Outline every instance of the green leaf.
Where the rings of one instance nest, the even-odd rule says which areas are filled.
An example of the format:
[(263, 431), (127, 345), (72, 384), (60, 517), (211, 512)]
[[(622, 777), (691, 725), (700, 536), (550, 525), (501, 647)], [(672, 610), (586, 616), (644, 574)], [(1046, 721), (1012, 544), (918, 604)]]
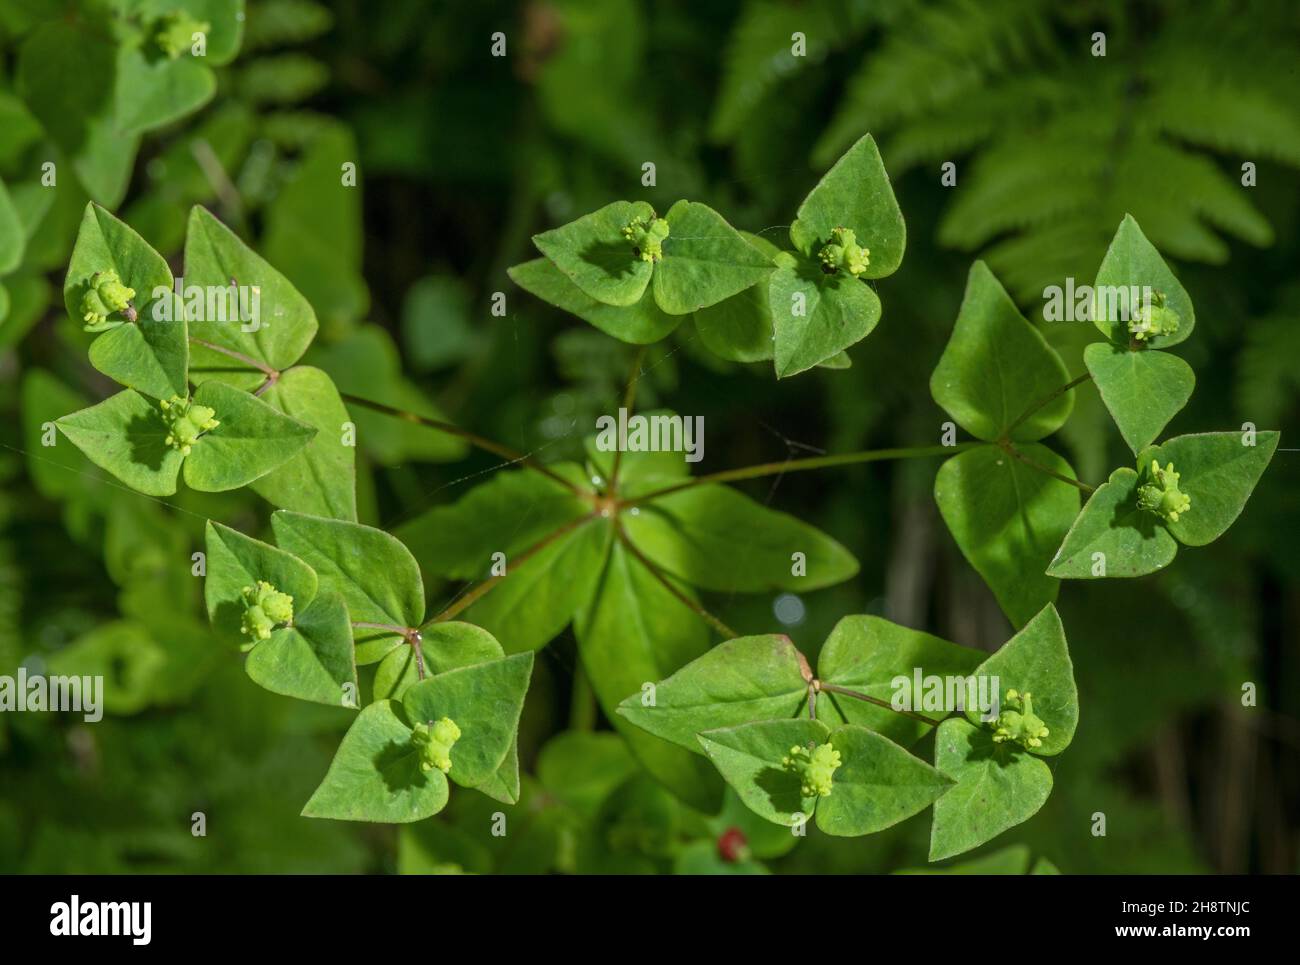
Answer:
[(611, 538), (611, 529), (607, 523), (589, 522), (572, 529), (526, 560), (512, 564), (507, 560), (507, 578), (463, 613), (465, 618), (489, 630), (513, 653), (540, 648), (560, 633), (578, 611), (588, 604), (596, 586)]
[[(1055, 607), (1049, 604), (1004, 645), (976, 669), (976, 675), (999, 678), (999, 700), (1010, 688), (1032, 695), (1034, 712), (1049, 727), (1049, 734), (1031, 753), (1042, 756), (1054, 756), (1066, 749), (1072, 740), (1078, 721), (1078, 695), (1063, 627)], [(979, 710), (967, 707), (966, 718), (973, 724), (981, 724)]]
[(536, 775), (548, 793), (587, 818), (592, 817), (603, 800), (617, 787), (636, 772), (637, 766), (624, 741), (613, 732), (563, 731), (547, 741), (538, 754)]
[(447, 777), (439, 770), (421, 771), (419, 754), (411, 742), (412, 731), (399, 706), (392, 701), (377, 701), (362, 710), (345, 735), (324, 779), (302, 810), (302, 815), (308, 817), (389, 823), (407, 823), (424, 819), (441, 811), (448, 801)]
[(494, 552), (505, 553), (508, 573), (511, 559), (564, 525), (592, 513), (592, 505), (552, 479), (530, 470), (494, 472), (487, 481), (472, 489), (454, 504), (436, 507), (400, 526), (395, 532), (427, 569), (449, 578), (464, 580), (486, 579), (491, 573)]
[(65, 647), (50, 655), (47, 665), (49, 675), (99, 677), (106, 681), (102, 694), (102, 711), (115, 715), (134, 715), (158, 701), (168, 667), (167, 651), (141, 624), (120, 620), (100, 624)]
[(170, 431), (157, 405), (128, 388), (95, 405), (55, 420), (57, 427), (93, 462), (139, 492), (152, 496), (167, 496), (176, 493), (178, 475), (185, 457), (165, 441)]
[(533, 236), (534, 245), (585, 294), (596, 301), (615, 306), (631, 306), (640, 301), (651, 279), (654, 264), (637, 257), (631, 244), (622, 234), (622, 229), (635, 219), (651, 219), (656, 216), (650, 205), (644, 202), (618, 201), (561, 227)]
[[(982, 261), (976, 261), (970, 270), (966, 290), (953, 333), (931, 377), (930, 388), (935, 401), (972, 435), (989, 442), (1001, 438), (1022, 414), (1070, 381), (1065, 365), (1040, 332), (1023, 317), (996, 277)], [(1073, 408), (1072, 390), (1041, 407), (1009, 434), (1014, 441), (1034, 441), (1050, 434), (1062, 426)]]
[(954, 783), (937, 770), (888, 739), (861, 726), (850, 724), (835, 729), (830, 736), (831, 745), (840, 752), (842, 764), (834, 773), (831, 793), (816, 804), (816, 824), (823, 832), (839, 836), (859, 836), (883, 830), (919, 812), (945, 793)]
[(683, 846), (674, 857), (673, 874), (697, 876), (708, 875), (766, 875), (772, 873), (756, 861), (748, 859), (730, 861), (723, 858), (719, 853), (717, 843), (705, 839)]
[[(321, 123), (276, 191), (264, 211), (263, 255), (293, 283), (315, 310), (320, 321), (333, 332), (346, 328), (363, 318), (369, 306), (370, 295), (361, 271), (363, 241), (362, 188), (341, 176), (345, 165), (366, 164), (349, 126), (333, 119)], [(258, 62), (272, 70), (305, 62), (311, 75), (319, 71), (327, 80), (329, 71), (316, 61), (267, 59)]]
[(775, 366), (778, 379), (795, 375), (834, 357), (869, 334), (879, 321), (881, 310), (880, 302), (874, 291), (864, 283), (847, 275), (825, 275), (818, 265), (804, 259), (792, 264), (790, 258), (773, 270), (769, 281), (768, 300), (775, 332)]
[(3, 180), (0, 178), (0, 275), (9, 274), (21, 264), (26, 241), (26, 233), (11, 200)]
[(1130, 214), (1125, 216), (1104, 257), (1095, 281), (1092, 314), (1094, 325), (1116, 345), (1128, 346), (1130, 339), (1126, 321), (1121, 315), (1121, 306), (1129, 304), (1120, 298), (1109, 297), (1118, 290), (1148, 287), (1165, 295), (1167, 307), (1177, 313), (1179, 320), (1178, 328), (1173, 334), (1156, 336), (1148, 340), (1148, 347), (1158, 349), (1170, 347), (1183, 341), (1190, 336), (1195, 324), (1193, 305), (1186, 291)]
[[(697, 587), (721, 591), (757, 592), (770, 589), (813, 590), (840, 583), (858, 573), (858, 563), (845, 547), (827, 535), (792, 516), (760, 505), (735, 489), (719, 485), (695, 486), (664, 496), (640, 507), (635, 515), (623, 513), (622, 522), (632, 543), (657, 565)], [(804, 553), (807, 575), (792, 575), (795, 553)]]
[[(1028, 872), (1030, 857), (1030, 849), (1024, 845), (1013, 845), (970, 860), (941, 867), (935, 867), (900, 869), (892, 874), (907, 875), (1023, 875)], [(1040, 859), (1041, 864), (1046, 859)]]
[[(249, 638), (240, 630), (244, 608), (243, 590), (263, 580), (292, 597), (295, 615), (304, 612), (318, 595), (318, 579), (311, 567), (293, 554), (248, 536), (220, 523), (208, 521), (205, 527), (206, 575), (204, 586), (205, 606), (214, 630), (228, 642), (247, 643)], [(329, 603), (317, 617), (328, 617)]]
[[(711, 814), (720, 802), (721, 784), (713, 770), (696, 755), (636, 727), (617, 710), (629, 697), (641, 695), (643, 687), (665, 678), (708, 650), (708, 632), (703, 622), (619, 543), (611, 546), (593, 598), (574, 621), (581, 662), (604, 713), (626, 740), (634, 756), (656, 779), (696, 809)], [(689, 600), (689, 590), (678, 587)]]
[[(1090, 497), (1071, 527), (1047, 571), (1049, 577), (1081, 579), (1136, 577), (1159, 571), (1174, 559), (1178, 546), (1158, 516), (1141, 510), (1137, 504), (1138, 473), (1128, 468), (1119, 468)], [(1093, 560), (1097, 553), (1102, 554), (1102, 560)], [(1099, 562), (1102, 568), (1101, 573), (1095, 572)]]
[(173, 303), (160, 304), (162, 299), (173, 300), (172, 276), (165, 260), (132, 229), (95, 203), (87, 203), (64, 284), (64, 300), (68, 313), (79, 325), (84, 323), (81, 302), (95, 272), (115, 271), (122, 283), (136, 291), (132, 301), (138, 320), (132, 324), (119, 314), (109, 320), (115, 326), (96, 337), (89, 350), (90, 363), (103, 374), (146, 395), (161, 399), (187, 395), (189, 351), (186, 322)]
[(1195, 386), (1195, 373), (1185, 360), (1171, 354), (1148, 350), (1133, 351), (1103, 342), (1087, 345), (1084, 351), (1084, 361), (1096, 384), (1102, 398), (1126, 442), (1135, 453), (1151, 443), (1174, 416), (1185, 406)]
[[(694, 315), (695, 326), (701, 342), (713, 353), (731, 361), (746, 362), (766, 361), (774, 357), (774, 328), (769, 303), (769, 285), (760, 282), (716, 304), (699, 310)], [(781, 249), (757, 234), (741, 231), (740, 236), (768, 260), (769, 265)]]
[(679, 316), (669, 315), (656, 304), (653, 294), (647, 287), (638, 301), (626, 306), (609, 305), (584, 294), (553, 262), (545, 258), (538, 258), (508, 269), (508, 275), (520, 287), (546, 302), (581, 318), (607, 334), (630, 344), (649, 344), (660, 340), (676, 329), (682, 320)]
[(382, 530), (346, 521), (310, 516), (280, 509), (272, 514), (272, 525), (277, 543), (286, 550), (302, 558), (317, 572), (322, 588), (341, 593), (346, 600), (352, 621), (390, 624), (401, 627), (418, 627), (424, 619), (425, 602), (423, 583), (417, 563), (401, 542)]
[(351, 420), (331, 379), (321, 370), (306, 366), (296, 366), (280, 376), (261, 396), (266, 403), (300, 423), (314, 427), (316, 434), (302, 451), (252, 484), (253, 490), (276, 506), (312, 515), (356, 521), (355, 470), (355, 447), (343, 443), (343, 425)]
[(702, 752), (696, 736), (703, 731), (769, 719), (793, 717), (806, 700), (808, 685), (801, 672), (801, 656), (786, 635), (765, 635), (726, 640), (656, 685), (653, 694), (653, 703), (647, 703), (646, 694), (638, 689), (619, 704), (616, 712), (642, 729), (698, 753)]
[(758, 283), (773, 269), (770, 259), (751, 245), (714, 210), (701, 203), (678, 201), (665, 216), (671, 232), (663, 244), (663, 259), (655, 268), (653, 278), (654, 298), (659, 307), (671, 315), (682, 315), (713, 305)]
[(494, 800), (508, 804), (517, 804), (520, 798), (521, 784), (519, 769), (519, 761), (518, 740), (516, 736), (512, 741), (505, 757), (495, 773), (486, 780), (476, 785), (474, 789)]
[[(1163, 465), (1172, 461), (1181, 477), (1179, 489), (1191, 498), (1191, 510), (1180, 515), (1179, 521), (1165, 523), (1174, 537), (1188, 546), (1206, 545), (1221, 536), (1238, 517), (1276, 450), (1280, 436), (1277, 431), (1259, 431), (1248, 434), (1239, 432), (1204, 433), (1179, 436), (1143, 451), (1139, 459), (1139, 467), (1148, 470), (1153, 459)], [(1253, 445), (1246, 445), (1247, 438), (1253, 439)]]
[(27, 473), (38, 492), (50, 500), (68, 500), (91, 491), (90, 484), (95, 483), (94, 492), (103, 489), (98, 484), (104, 477), (92, 465), (78, 446), (58, 445), (58, 436), (53, 437), (54, 446), (42, 445), (47, 438), (47, 426), (66, 414), (85, 405), (86, 400), (49, 372), (41, 368), (29, 367), (23, 373), (21, 389), (21, 406), (24, 446), (27, 458)]
[[(932, 717), (945, 715), (923, 704), (921, 695), (913, 693), (912, 681), (916, 670), (923, 676), (969, 676), (986, 656), (985, 652), (965, 647), (875, 616), (857, 615), (842, 618), (833, 629), (818, 656), (818, 677), (823, 681), (890, 702), (899, 691), (893, 684), (899, 678), (905, 678), (914, 704), (911, 709)], [(913, 743), (931, 729), (929, 725), (859, 699), (822, 691), (817, 704), (818, 717), (830, 725), (838, 719), (866, 727), (902, 745)]]
[[(421, 653), (427, 674), (437, 674), (458, 668), (500, 659), (506, 655), (495, 637), (481, 628), (462, 622), (448, 621), (430, 624), (422, 633)], [(413, 648), (399, 637), (385, 637), (391, 648), (376, 670), (373, 686), (375, 699), (400, 699), (408, 687), (419, 681), (418, 664)]]
[(193, 56), (188, 49), (178, 58), (146, 56), (139, 38), (124, 41), (118, 48), (114, 112), (117, 126), (124, 134), (137, 135), (173, 122), (195, 111), (211, 100), (216, 91), (216, 76), (200, 59)]
[(492, 779), (508, 754), (514, 742), (535, 656), (530, 652), (447, 671), (419, 682), (406, 690), (402, 703), (410, 720), (433, 722), (447, 716), (460, 727), (461, 735), (452, 748), (449, 778), (462, 786), (471, 787)]
[[(357, 328), (345, 337), (326, 346), (314, 345), (307, 359), (329, 373), (340, 391), (422, 416), (445, 421), (445, 416), (420, 388), (403, 375), (400, 354), (391, 336), (380, 326), (367, 324)], [(350, 410), (359, 444), (379, 462), (390, 465), (410, 460), (445, 461), (462, 458), (468, 450), (467, 443), (453, 435), (353, 403)]]
[(795, 247), (813, 259), (836, 227), (851, 228), (856, 234), (858, 243), (869, 249), (869, 264), (863, 277), (873, 279), (893, 274), (902, 262), (906, 237), (905, 225), (876, 144), (870, 135), (863, 135), (830, 169), (808, 195), (797, 211), (796, 221), (791, 226), (790, 237)]
[(180, 10), (197, 20), (208, 23), (210, 27), (206, 35), (207, 47), (205, 56), (206, 62), (215, 66), (222, 66), (233, 60), (240, 47), (245, 17), (244, 0), (143, 0), (139, 5), (142, 10), (154, 15), (173, 10)]
[(184, 462), (184, 479), (192, 489), (208, 492), (222, 492), (245, 486), (285, 463), (306, 447), (316, 433), (315, 428), (290, 418), (257, 397), (222, 382), (208, 381), (196, 388), (193, 401), (214, 409), (220, 425), (198, 438)]
[(357, 708), (357, 677), (349, 615), (342, 597), (334, 593), (323, 593), (301, 608), (296, 599), (293, 625), (273, 631), (269, 639), (258, 642), (249, 654), (244, 667), (250, 678), (261, 686), (275, 693), (333, 706)]
[[(985, 580), (1013, 625), (1020, 627), (1058, 594), (1059, 581), (1044, 574), (1079, 510), (1079, 490), (1025, 464), (994, 445), (966, 450), (942, 464), (935, 481), (935, 497), (943, 518), (964, 556)], [(1065, 460), (1039, 443), (1020, 444), (1019, 451), (1032, 462), (1073, 478), (1073, 471)]]
[[(205, 296), (202, 311), (190, 313), (189, 329), (192, 336), (241, 353), (282, 372), (299, 359), (314, 337), (319, 325), (311, 305), (283, 275), (267, 263), (207, 210), (197, 205), (191, 210), (185, 246), (185, 287), (198, 286)], [(229, 356), (195, 345), (192, 362), (197, 369), (229, 369), (233, 362)], [(252, 314), (254, 289), (257, 293), (257, 318), (240, 322), (239, 299), (232, 296), (232, 280), (244, 293), (246, 314)]]
[(942, 860), (975, 848), (1033, 816), (1047, 800), (1053, 784), (1052, 772), (1045, 762), (1009, 743), (993, 744), (991, 731), (976, 727), (961, 718), (952, 718), (939, 725), (936, 738), (936, 768), (957, 783), (935, 802), (929, 856), (930, 861)]
[(788, 720), (770, 720), (708, 731), (699, 735), (698, 740), (723, 777), (751, 810), (774, 823), (791, 826), (811, 817), (818, 802), (817, 797), (803, 797), (798, 773), (783, 767), (782, 760), (794, 746), (812, 743), (825, 744), (830, 737), (830, 731), (819, 721), (801, 718)]

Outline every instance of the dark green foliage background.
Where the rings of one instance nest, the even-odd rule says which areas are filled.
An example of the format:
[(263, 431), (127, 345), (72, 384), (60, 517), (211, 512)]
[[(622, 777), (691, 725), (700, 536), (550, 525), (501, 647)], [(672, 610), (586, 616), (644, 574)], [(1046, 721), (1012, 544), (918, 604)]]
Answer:
[[(863, 131), (876, 135), (908, 224), (908, 250), (899, 273), (876, 285), (886, 308), (879, 328), (849, 351), (853, 367), (773, 382), (771, 366), (725, 364), (698, 345), (688, 324), (649, 352), (640, 403), (706, 416), (706, 471), (826, 451), (936, 444), (944, 416), (925, 388), (953, 325), (971, 259), (984, 256), (1033, 320), (1044, 284), (1091, 280), (1116, 224), (1132, 212), (1196, 299), (1196, 335), (1180, 351), (1197, 373), (1197, 392), (1164, 433), (1278, 427), (1286, 444), (1300, 411), (1300, 73), (1300, 23), (1289, 0), (1057, 4), (1041, 0), (753, 0), (737, 3), (534, 0), (526, 3), (248, 0), (244, 45), (204, 109), (144, 137), (123, 197), (99, 197), (176, 264), (189, 205), (202, 202), (242, 233), (314, 303), (322, 333), (308, 360), (330, 371), (343, 390), (431, 412), (550, 461), (577, 457), (597, 414), (616, 409), (633, 350), (516, 289), (504, 269), (534, 255), (528, 237), (619, 198), (705, 201), (739, 228), (783, 238), (793, 211), (824, 168)], [(624, 787), (595, 819), (565, 823), (551, 788), (526, 795), (511, 826), (548, 828), (541, 858), (481, 844), (489, 803), (469, 794), (412, 833), (299, 818), (351, 715), (274, 696), (254, 686), (208, 631), (188, 564), (208, 516), (256, 534), (268, 508), (248, 491), (217, 497), (187, 491), (164, 504), (45, 461), (39, 425), (84, 404), (49, 387), (51, 376), (87, 400), (107, 394), (57, 296), (86, 196), (63, 164), (58, 193), (12, 274), (0, 328), (0, 673), (105, 647), (105, 669), (134, 700), (92, 727), (69, 715), (0, 714), (0, 871), (392, 871), (428, 860), (475, 870), (625, 869), (611, 825), (652, 827), (686, 843), (715, 833), (691, 817), (663, 817), (659, 796)], [(1154, 578), (1066, 583), (1059, 599), (1080, 690), (1080, 727), (1042, 812), (968, 858), (1022, 842), (1068, 872), (1294, 872), (1300, 859), (1300, 688), (1296, 628), (1300, 623), (1300, 455), (1281, 450), (1230, 533)], [(749, 494), (837, 536), (863, 564), (853, 581), (805, 596), (806, 620), (787, 630), (809, 657), (841, 615), (867, 612), (990, 651), (1012, 633), (989, 591), (961, 557), (933, 505), (935, 459), (851, 467), (743, 484)], [(360, 520), (388, 528), (463, 494), (496, 461), (439, 436), (359, 414)], [(769, 867), (787, 873), (885, 871), (925, 865), (927, 817), (863, 839), (831, 839), (817, 832)], [(519, 742), (525, 773), (552, 734), (589, 717), (589, 694), (573, 688), (574, 644), (570, 630), (539, 654)], [(1083, 386), (1064, 442), (1081, 479), (1095, 484), (1132, 458), (1090, 385)], [(9, 0), (0, 6), (0, 108), (12, 107), (22, 38), (37, 20), (93, 16), (96, 2)], [(35, 178), (47, 135), (0, 114), (0, 175), (9, 186)], [(778, 631), (770, 597), (712, 596), (705, 604), (742, 634)], [(1043, 326), (1075, 376), (1092, 330), (1084, 322)], [(348, 160), (360, 169), (356, 208), (314, 203)], [(123, 619), (116, 647), (86, 634)], [(807, 33), (808, 57), (789, 58), (790, 33)], [(957, 162), (957, 187), (940, 186), (940, 163)], [(658, 187), (640, 187), (642, 162), (656, 162)], [(496, 30), (507, 34), (509, 57), (488, 56)], [(1258, 685), (1258, 708), (1240, 707), (1243, 682)], [(1242, 162), (1257, 164), (1258, 187), (1240, 187)], [(1089, 55), (1094, 30), (1107, 33), (1107, 57)], [(207, 837), (190, 835), (193, 811), (207, 814)], [(636, 867), (668, 871), (673, 862), (656, 853)], [(489, 313), (495, 291), (507, 293), (506, 316)], [(1095, 811), (1106, 814), (1106, 837), (1091, 834)], [(454, 588), (430, 584), (435, 605)]]

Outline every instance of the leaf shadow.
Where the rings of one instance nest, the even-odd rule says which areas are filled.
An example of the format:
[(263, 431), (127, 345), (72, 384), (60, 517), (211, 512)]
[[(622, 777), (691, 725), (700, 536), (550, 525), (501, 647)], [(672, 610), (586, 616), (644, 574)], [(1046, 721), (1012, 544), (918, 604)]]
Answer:
[(126, 426), (126, 433), (130, 443), (129, 457), (132, 462), (144, 466), (154, 472), (159, 471), (168, 455), (175, 450), (165, 442), (169, 429), (160, 415), (134, 415)]
[(774, 810), (783, 813), (804, 812), (804, 800), (800, 790), (800, 779), (794, 772), (774, 767), (766, 767), (755, 776), (755, 784), (766, 794)]
[(579, 256), (584, 263), (591, 265), (598, 269), (610, 280), (623, 280), (632, 276), (640, 262), (633, 250), (626, 242), (617, 242), (597, 241), (582, 249)]

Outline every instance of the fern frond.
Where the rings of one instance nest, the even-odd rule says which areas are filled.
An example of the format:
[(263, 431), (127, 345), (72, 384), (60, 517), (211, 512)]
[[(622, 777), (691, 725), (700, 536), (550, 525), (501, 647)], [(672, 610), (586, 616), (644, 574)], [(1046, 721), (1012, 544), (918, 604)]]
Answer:
[(827, 167), (849, 144), (867, 130), (880, 134), (902, 121), (958, 100), (990, 77), (1005, 75), (1056, 47), (1050, 28), (1051, 3), (1046, 0), (950, 0), (922, 8), (886, 38), (880, 49), (870, 52), (856, 76), (849, 82), (847, 94), (835, 118), (813, 149), (814, 163)]

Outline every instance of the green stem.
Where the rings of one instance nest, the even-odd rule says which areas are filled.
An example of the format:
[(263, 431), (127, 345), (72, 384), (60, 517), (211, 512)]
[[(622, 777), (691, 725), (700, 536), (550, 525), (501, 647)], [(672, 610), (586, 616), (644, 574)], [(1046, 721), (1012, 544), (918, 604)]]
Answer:
[(819, 681), (816, 686), (822, 691), (839, 694), (867, 702), (899, 714), (925, 723), (936, 727), (941, 722), (915, 712), (896, 709), (890, 702), (860, 692)]
[(546, 467), (534, 461), (527, 455), (502, 444), (497, 443), (450, 423), (421, 415), (346, 393), (339, 393), (342, 400), (380, 413), (432, 428), (463, 439), (476, 447), (545, 476), (577, 495), (586, 495), (585, 491)]
[(647, 502), (678, 491), (696, 486), (756, 478), (793, 472), (873, 462), (954, 454), (986, 443), (978, 441), (969, 441), (949, 446), (941, 445), (922, 447), (882, 449), (761, 464), (703, 475), (623, 502), (624, 507)]
[(1009, 442), (999, 444), (1001, 448), (1011, 456), (1024, 464), (1057, 480), (1075, 487), (1081, 491), (1088, 494), (1095, 492), (1095, 487), (1060, 473), (1050, 468), (1037, 463), (1021, 453)]
[(1085, 373), (1055, 390), (1030, 406), (1008, 427), (1002, 438), (1009, 441), (1011, 433), (1035, 413), (1056, 399), (1075, 387), (1092, 378), (1091, 373)]
[(278, 377), (279, 373), (271, 367), (257, 359), (240, 352), (193, 336), (189, 336), (190, 342), (239, 361), (252, 368), (259, 370), (269, 378)]

